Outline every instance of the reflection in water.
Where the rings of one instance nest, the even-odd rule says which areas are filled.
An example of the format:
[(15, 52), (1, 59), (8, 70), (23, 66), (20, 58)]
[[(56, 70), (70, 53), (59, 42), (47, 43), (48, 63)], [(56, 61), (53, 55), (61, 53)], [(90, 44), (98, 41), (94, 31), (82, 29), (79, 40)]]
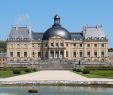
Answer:
[[(90, 87), (79, 87), (65, 86), (40, 86), (39, 88), (38, 86), (39, 92), (40, 93), (34, 93), (31, 95), (109, 95), (113, 95), (113, 89), (111, 88), (100, 88), (96, 87), (98, 88), (94, 87), (96, 88)], [(28, 91), (29, 87), (0, 87), (0, 95), (30, 95), (32, 94), (30, 93), (28, 93)]]

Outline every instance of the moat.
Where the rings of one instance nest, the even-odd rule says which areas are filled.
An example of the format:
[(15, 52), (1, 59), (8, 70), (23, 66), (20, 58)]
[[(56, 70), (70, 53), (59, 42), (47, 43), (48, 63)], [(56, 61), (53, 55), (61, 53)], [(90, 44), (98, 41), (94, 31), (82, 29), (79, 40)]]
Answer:
[[(113, 88), (107, 88), (91, 87), (78, 87), (74, 86), (76, 87), (70, 86), (38, 86), (36, 87), (40, 90), (39, 91), (38, 93), (33, 93), (33, 95), (113, 95)], [(0, 87), (0, 95), (31, 95), (31, 93), (28, 93), (28, 89), (32, 88), (31, 87), (27, 87), (27, 86), (22, 87), (18, 86), (20, 87), (14, 87), (16, 86), (11, 87), (7, 86), (9, 87)]]

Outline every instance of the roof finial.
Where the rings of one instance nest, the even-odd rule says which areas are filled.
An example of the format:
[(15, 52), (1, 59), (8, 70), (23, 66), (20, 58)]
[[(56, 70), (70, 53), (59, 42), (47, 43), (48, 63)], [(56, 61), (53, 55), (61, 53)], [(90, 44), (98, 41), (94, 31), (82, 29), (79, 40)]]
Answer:
[(54, 25), (60, 25), (60, 16), (56, 14), (54, 17)]

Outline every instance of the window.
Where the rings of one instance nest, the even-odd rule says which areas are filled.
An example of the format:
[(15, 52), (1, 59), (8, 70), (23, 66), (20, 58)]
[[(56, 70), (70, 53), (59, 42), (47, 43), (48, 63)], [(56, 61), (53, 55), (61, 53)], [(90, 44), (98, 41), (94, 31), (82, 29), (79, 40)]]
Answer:
[(66, 57), (68, 57), (68, 51), (66, 51)]
[(20, 46), (21, 45), (17, 44), (17, 48), (20, 48)]
[(82, 44), (80, 44), (80, 47), (82, 47)]
[(56, 43), (57, 48), (58, 47), (58, 43)]
[(33, 58), (35, 54), (35, 53), (33, 50), (32, 55)]
[(87, 54), (88, 57), (90, 57), (90, 51), (88, 51)]
[(60, 43), (61, 46), (63, 46), (63, 43)]
[(27, 57), (27, 52), (24, 52), (24, 57)]
[(102, 49), (104, 46), (104, 44), (101, 44)]
[(87, 47), (90, 48), (90, 44), (87, 44)]
[(73, 46), (76, 46), (76, 44), (73, 44)]
[(97, 44), (94, 44), (94, 47), (97, 48)]
[(101, 57), (104, 57), (104, 51), (101, 52)]
[(51, 42), (51, 46), (54, 46), (53, 42), (52, 44)]
[(41, 52), (38, 52), (38, 56), (40, 59), (41, 55)]
[(68, 47), (68, 43), (66, 43), (67, 48)]
[(17, 52), (17, 57), (20, 57), (20, 52)]
[(73, 52), (73, 57), (76, 57), (76, 52)]
[(27, 48), (27, 44), (24, 44), (24, 47)]
[(97, 57), (97, 51), (94, 51), (94, 56)]
[(13, 52), (10, 52), (10, 57), (13, 57)]
[(82, 51), (78, 52), (80, 53), (80, 57), (82, 57)]
[(46, 47), (49, 45), (45, 44), (45, 48)]

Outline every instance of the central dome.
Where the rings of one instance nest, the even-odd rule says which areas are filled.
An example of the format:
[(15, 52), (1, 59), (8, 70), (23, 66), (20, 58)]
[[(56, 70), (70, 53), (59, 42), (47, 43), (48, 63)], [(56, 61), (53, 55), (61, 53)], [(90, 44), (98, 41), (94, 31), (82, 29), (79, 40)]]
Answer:
[(50, 27), (43, 35), (42, 41), (43, 40), (49, 40), (49, 38), (54, 36), (58, 36), (62, 37), (67, 40), (71, 40), (71, 36), (69, 32), (64, 28), (60, 25), (60, 18), (57, 14), (54, 18), (54, 24), (51, 29)]

